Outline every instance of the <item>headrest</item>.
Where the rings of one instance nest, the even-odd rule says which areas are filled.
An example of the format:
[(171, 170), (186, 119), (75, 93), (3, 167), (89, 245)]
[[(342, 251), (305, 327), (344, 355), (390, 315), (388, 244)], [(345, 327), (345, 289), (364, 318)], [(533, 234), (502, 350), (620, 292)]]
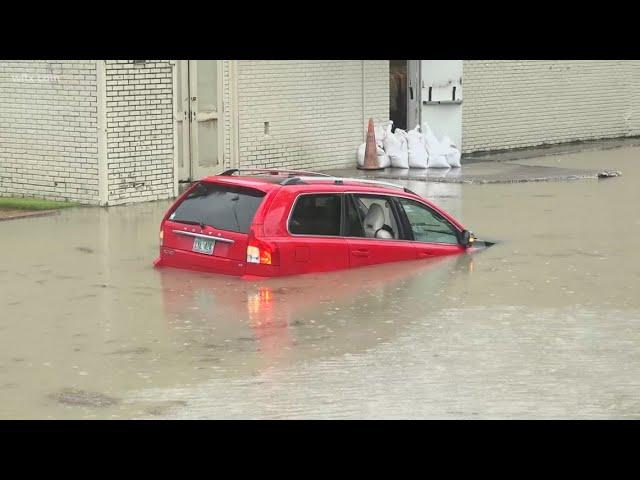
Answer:
[(370, 230), (374, 232), (379, 229), (384, 225), (384, 211), (382, 207), (377, 203), (373, 203), (369, 208), (364, 220), (364, 225), (365, 229)]

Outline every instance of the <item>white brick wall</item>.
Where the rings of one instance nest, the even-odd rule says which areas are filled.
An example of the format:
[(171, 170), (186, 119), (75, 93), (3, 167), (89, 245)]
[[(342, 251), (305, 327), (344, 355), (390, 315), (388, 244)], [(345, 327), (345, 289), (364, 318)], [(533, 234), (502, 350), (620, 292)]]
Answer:
[[(370, 115), (377, 121), (387, 121), (389, 114), (389, 80), (388, 61), (342, 61), (238, 61), (238, 74), (239, 154), (241, 167), (270, 167), (275, 166), (316, 170), (354, 165), (356, 148), (364, 141), (364, 126)], [(264, 134), (265, 122), (269, 122), (269, 135)]]
[(465, 61), (463, 72), (464, 97), (462, 115), (463, 152), (468, 152), (524, 147), (572, 141), (640, 135), (640, 61)]
[(106, 61), (106, 115), (107, 137), (108, 189), (108, 201), (110, 205), (128, 202), (153, 200), (171, 198), (174, 194), (174, 173), (172, 81), (172, 67), (169, 60), (158, 61), (150, 60), (143, 64), (135, 64), (130, 60)]
[(67, 200), (90, 204), (98, 203), (98, 176), (96, 120), (96, 65), (94, 61), (65, 60), (27, 61), (0, 61), (0, 196), (35, 197), (57, 200)]

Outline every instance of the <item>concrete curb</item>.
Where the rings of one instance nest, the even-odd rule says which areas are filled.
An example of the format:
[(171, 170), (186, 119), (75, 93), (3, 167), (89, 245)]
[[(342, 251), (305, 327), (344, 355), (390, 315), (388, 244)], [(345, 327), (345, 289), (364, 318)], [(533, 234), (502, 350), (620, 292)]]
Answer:
[(633, 147), (640, 146), (640, 137), (618, 137), (618, 138), (570, 142), (558, 144), (543, 145), (534, 147), (530, 147), (492, 151), (468, 153), (462, 155), (463, 164), (471, 164), (485, 162), (505, 162), (516, 161), (534, 158), (562, 155), (567, 155), (584, 152), (593, 151), (603, 151), (628, 147)]
[(5, 221), (15, 220), (25, 218), (38, 217), (55, 215), (60, 212), (59, 208), (54, 210), (34, 211), (23, 211), (25, 212), (17, 211), (13, 211), (7, 216), (3, 216), (3, 213), (0, 209), (0, 222)]

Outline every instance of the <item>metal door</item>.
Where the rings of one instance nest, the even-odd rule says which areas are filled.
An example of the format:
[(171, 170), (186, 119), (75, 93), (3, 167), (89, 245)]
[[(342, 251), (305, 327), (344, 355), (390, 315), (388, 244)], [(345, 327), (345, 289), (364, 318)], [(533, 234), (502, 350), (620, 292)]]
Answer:
[(412, 129), (420, 123), (421, 91), (421, 60), (407, 60), (407, 129)]
[(202, 60), (177, 61), (177, 93), (178, 97), (176, 118), (177, 124), (177, 140), (179, 175), (179, 181), (196, 181), (203, 177), (220, 173), (223, 165), (223, 132), (220, 124), (222, 120), (222, 62)]

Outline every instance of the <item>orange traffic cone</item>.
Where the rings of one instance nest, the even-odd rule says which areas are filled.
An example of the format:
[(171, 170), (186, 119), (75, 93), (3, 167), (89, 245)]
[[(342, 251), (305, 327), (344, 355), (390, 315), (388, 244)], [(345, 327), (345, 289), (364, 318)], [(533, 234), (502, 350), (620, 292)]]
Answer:
[(380, 170), (385, 169), (379, 165), (377, 157), (377, 146), (375, 137), (374, 124), (373, 120), (371, 117), (369, 120), (366, 141), (365, 153), (363, 166), (358, 166), (359, 169), (368, 170)]

